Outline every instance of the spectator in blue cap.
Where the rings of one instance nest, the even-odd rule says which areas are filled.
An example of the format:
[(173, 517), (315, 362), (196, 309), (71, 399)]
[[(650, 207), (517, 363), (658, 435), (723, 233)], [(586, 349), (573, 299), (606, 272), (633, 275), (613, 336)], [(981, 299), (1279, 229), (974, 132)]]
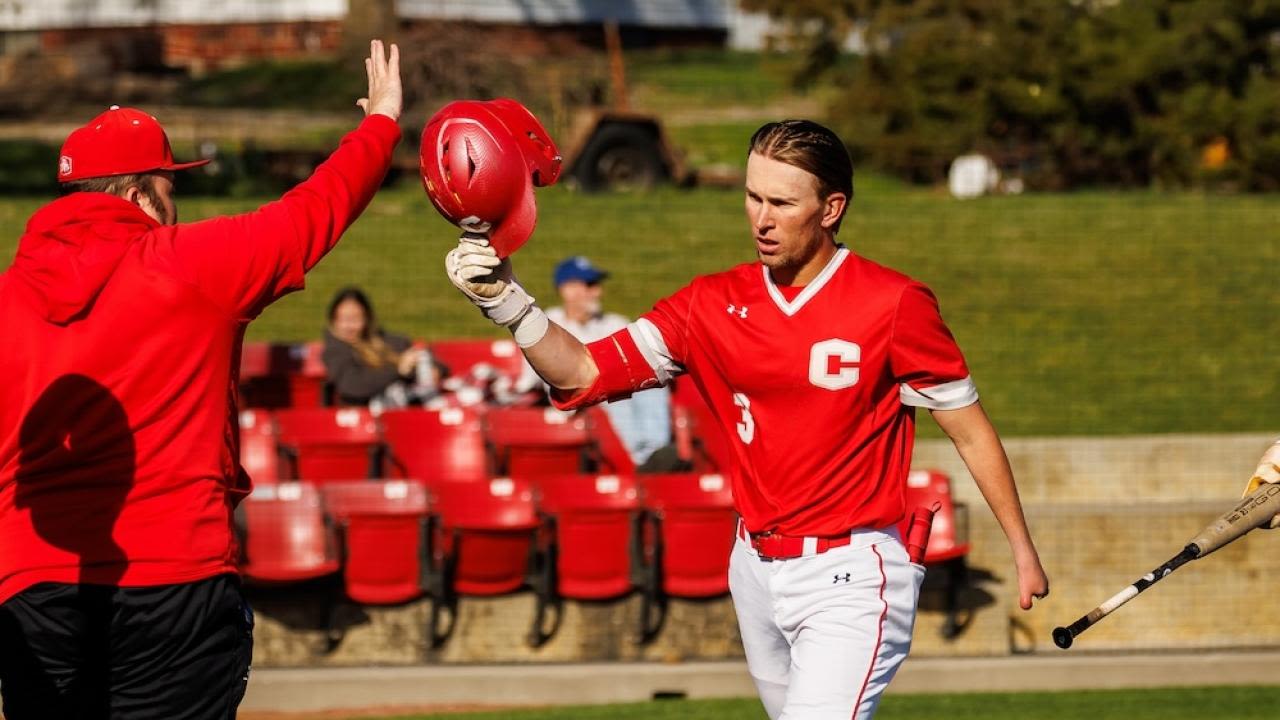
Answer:
[[(602, 304), (603, 282), (610, 275), (583, 256), (573, 256), (562, 261), (554, 268), (553, 279), (562, 304), (547, 310), (547, 316), (584, 343), (602, 339), (626, 327), (630, 321), (621, 314), (604, 312)], [(630, 398), (605, 405), (611, 421), (636, 465), (644, 465), (655, 451), (671, 443), (670, 396), (667, 388), (659, 387), (637, 393)]]

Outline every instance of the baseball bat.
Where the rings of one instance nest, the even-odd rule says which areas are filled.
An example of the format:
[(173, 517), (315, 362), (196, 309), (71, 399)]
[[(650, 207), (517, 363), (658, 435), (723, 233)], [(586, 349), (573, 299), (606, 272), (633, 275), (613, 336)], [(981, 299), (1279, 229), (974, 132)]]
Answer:
[(1243, 498), (1232, 508), (1203, 529), (1175, 556), (1135, 582), (1068, 626), (1055, 628), (1051, 634), (1057, 647), (1064, 649), (1071, 647), (1074, 638), (1142, 592), (1186, 563), (1204, 557), (1237, 539), (1253, 529), (1266, 524), (1280, 511), (1280, 484), (1264, 483), (1256, 490)]

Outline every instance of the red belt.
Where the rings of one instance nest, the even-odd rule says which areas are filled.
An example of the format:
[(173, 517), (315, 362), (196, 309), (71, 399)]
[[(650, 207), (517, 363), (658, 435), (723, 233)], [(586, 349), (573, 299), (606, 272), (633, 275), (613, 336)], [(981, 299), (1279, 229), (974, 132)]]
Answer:
[(748, 533), (744, 524), (740, 521), (738, 527), (738, 535), (750, 544), (762, 559), (769, 560), (789, 559), (820, 554), (830, 549), (850, 545), (852, 538), (852, 533), (828, 537), (810, 537), (785, 535), (771, 532), (757, 533)]

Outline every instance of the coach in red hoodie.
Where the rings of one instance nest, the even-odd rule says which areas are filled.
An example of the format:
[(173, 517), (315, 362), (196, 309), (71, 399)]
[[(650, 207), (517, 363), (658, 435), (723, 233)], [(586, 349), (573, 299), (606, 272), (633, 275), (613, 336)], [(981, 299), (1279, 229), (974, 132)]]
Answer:
[(238, 463), (237, 368), (245, 326), (273, 301), (304, 286), (304, 274), (328, 252), (373, 197), (391, 163), (402, 103), (397, 48), (374, 40), (366, 65), (370, 93), (358, 102), (368, 115), (311, 177), (278, 200), (248, 214), (177, 225), (172, 173), (201, 163), (175, 163), (165, 133), (154, 118), (138, 110), (113, 107), (67, 137), (57, 171), (65, 193), (31, 217), (11, 267), (0, 276), (0, 691), (7, 720), (35, 718), (233, 718), (246, 686), (252, 643), (252, 616), (237, 581), (231, 513), (250, 485)]

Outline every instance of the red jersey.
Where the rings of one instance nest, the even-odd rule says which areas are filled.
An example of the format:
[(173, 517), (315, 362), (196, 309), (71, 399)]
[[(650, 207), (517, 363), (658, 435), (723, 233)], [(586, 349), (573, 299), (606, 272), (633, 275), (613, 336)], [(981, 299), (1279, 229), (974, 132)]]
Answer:
[(881, 528), (895, 524), (904, 514), (904, 485), (912, 455), (915, 408), (956, 409), (977, 402), (977, 393), (959, 348), (941, 317), (936, 299), (926, 286), (840, 247), (821, 273), (803, 289), (779, 289), (761, 262), (746, 264), (722, 273), (701, 277), (657, 304), (627, 330), (660, 382), (687, 372), (720, 424), (735, 461), (729, 470), (736, 504), (750, 531), (831, 537), (859, 527)]
[(38, 581), (143, 586), (189, 582), (236, 570), (231, 510), (250, 488), (239, 463), (236, 393), (240, 346), (246, 325), (272, 301), (303, 286), (303, 273), (318, 262), (370, 201), (388, 169), (400, 129), (389, 117), (370, 115), (310, 177), (279, 200), (248, 214), (162, 227), (130, 202), (106, 193), (74, 193), (46, 205), (31, 217), (12, 266), (0, 276), (0, 563), (0, 603)]

